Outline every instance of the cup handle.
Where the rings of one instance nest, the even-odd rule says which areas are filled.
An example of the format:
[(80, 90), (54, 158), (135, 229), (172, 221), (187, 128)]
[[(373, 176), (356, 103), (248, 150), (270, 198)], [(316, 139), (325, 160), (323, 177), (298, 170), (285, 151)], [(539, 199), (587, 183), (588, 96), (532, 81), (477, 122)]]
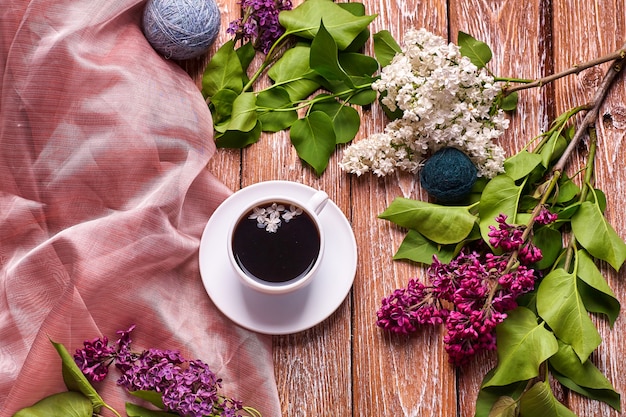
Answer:
[(307, 201), (306, 206), (313, 212), (318, 215), (319, 215), (326, 205), (329, 199), (329, 197), (325, 191), (319, 190)]

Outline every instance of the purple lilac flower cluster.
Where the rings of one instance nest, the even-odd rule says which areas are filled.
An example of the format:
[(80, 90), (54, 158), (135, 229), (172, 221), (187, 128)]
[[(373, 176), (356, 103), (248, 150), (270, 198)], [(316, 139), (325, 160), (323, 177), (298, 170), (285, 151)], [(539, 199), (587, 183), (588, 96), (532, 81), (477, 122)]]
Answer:
[(109, 367), (112, 363), (122, 374), (116, 383), (130, 391), (147, 390), (162, 393), (162, 400), (166, 410), (175, 412), (184, 417), (196, 417), (211, 416), (234, 417), (240, 416), (239, 411), (243, 409), (242, 402), (217, 394), (222, 382), (210, 369), (208, 365), (199, 360), (187, 360), (176, 350), (147, 349), (139, 353), (132, 352), (130, 334), (135, 327), (134, 325), (125, 331), (118, 331), (119, 338), (115, 345), (109, 345), (107, 336), (85, 341), (83, 349), (77, 349), (74, 358), (77, 365), (90, 380), (95, 382), (102, 381), (108, 375)]
[[(505, 214), (496, 218), (498, 226), (491, 226), (489, 234), (491, 245), (503, 252), (499, 254), (484, 250), (462, 250), (459, 255), (447, 264), (440, 262), (436, 256), (426, 272), (431, 285), (427, 286), (414, 279), (410, 280), (406, 288), (398, 289), (382, 300), (381, 307), (377, 312), (377, 326), (398, 334), (408, 334), (416, 331), (421, 324), (444, 325), (446, 329), (444, 344), (451, 362), (458, 366), (464, 365), (478, 352), (496, 349), (495, 327), (506, 318), (506, 312), (517, 307), (517, 298), (533, 289), (538, 274), (530, 265), (542, 259), (541, 250), (524, 237), (524, 227), (507, 224)], [(536, 223), (546, 225), (556, 220), (556, 215), (544, 208), (535, 219)]]
[(282, 10), (292, 10), (292, 4), (290, 0), (243, 0), (241, 3), (244, 15), (240, 18), (231, 22), (227, 30), (228, 33), (246, 42), (252, 42), (255, 49), (267, 54), (276, 40), (286, 31), (279, 23), (278, 15)]

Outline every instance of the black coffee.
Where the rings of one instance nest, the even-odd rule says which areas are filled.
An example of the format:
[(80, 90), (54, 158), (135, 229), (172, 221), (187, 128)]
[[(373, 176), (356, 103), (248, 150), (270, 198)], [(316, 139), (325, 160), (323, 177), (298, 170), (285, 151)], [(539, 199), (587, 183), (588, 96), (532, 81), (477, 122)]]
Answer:
[(317, 259), (320, 248), (320, 237), (315, 223), (306, 212), (288, 204), (288, 203), (267, 203), (251, 211), (241, 218), (235, 227), (232, 239), (233, 254), (237, 263), (246, 274), (261, 281), (276, 283), (282, 283), (302, 277), (310, 271)]

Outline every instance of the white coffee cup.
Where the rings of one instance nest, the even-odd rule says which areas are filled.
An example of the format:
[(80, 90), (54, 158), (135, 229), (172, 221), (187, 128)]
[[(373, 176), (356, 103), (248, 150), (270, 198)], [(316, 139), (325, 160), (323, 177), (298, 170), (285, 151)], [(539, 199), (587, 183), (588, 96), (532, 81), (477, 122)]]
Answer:
[(248, 287), (267, 294), (284, 294), (302, 288), (310, 283), (322, 262), (324, 251), (325, 235), (319, 216), (330, 198), (324, 191), (317, 191), (308, 200), (302, 201), (287, 195), (274, 195), (258, 199), (243, 207), (229, 228), (227, 238), (227, 250), (232, 268)]

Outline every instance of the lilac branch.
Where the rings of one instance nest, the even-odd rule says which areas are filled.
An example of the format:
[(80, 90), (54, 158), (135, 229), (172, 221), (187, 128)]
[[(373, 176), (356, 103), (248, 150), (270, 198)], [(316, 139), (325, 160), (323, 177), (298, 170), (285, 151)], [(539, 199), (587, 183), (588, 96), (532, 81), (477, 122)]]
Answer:
[[(616, 60), (623, 60), (626, 56), (626, 43), (621, 49), (609, 54), (574, 66), (561, 72), (553, 74), (531, 82), (511, 87), (503, 87), (504, 96), (510, 94), (516, 91), (537, 87), (541, 87), (563, 77), (573, 74), (577, 74), (586, 69), (591, 68), (604, 63)], [(508, 81), (516, 82), (526, 82), (527, 80), (514, 79)], [(499, 80), (507, 81), (508, 80), (504, 78)]]
[(607, 94), (615, 79), (622, 69), (626, 61), (626, 56), (623, 56), (616, 60), (607, 71), (593, 99), (591, 108), (586, 114), (565, 151), (553, 168), (553, 172), (562, 172), (569, 158), (590, 126), (594, 125), (597, 119), (601, 105), (602, 105)]

